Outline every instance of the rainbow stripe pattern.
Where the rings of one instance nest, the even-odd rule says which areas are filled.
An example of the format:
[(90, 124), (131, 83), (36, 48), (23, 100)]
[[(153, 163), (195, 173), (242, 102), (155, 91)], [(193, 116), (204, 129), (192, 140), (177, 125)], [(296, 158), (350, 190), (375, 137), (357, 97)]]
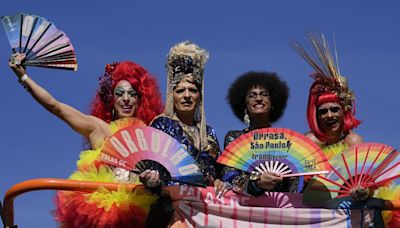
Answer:
[[(293, 173), (291, 174), (302, 173), (306, 173), (318, 171), (329, 170), (326, 163), (327, 159), (318, 145), (303, 135), (295, 131), (284, 128), (265, 128), (254, 130), (242, 135), (228, 145), (218, 159), (217, 162), (229, 166), (248, 172), (256, 171), (265, 168), (271, 171), (278, 170), (282, 170), (283, 164), (289, 168), (290, 172), (286, 172), (281, 174)], [(268, 164), (271, 164), (269, 169)]]
[(329, 191), (331, 195), (331, 198), (350, 196), (352, 191), (356, 188), (361, 188), (373, 190), (387, 184), (388, 182), (393, 181), (393, 184), (400, 183), (398, 182), (400, 175), (400, 153), (392, 147), (384, 144), (374, 143), (365, 143), (348, 148), (341, 153), (329, 159), (331, 171), (327, 176), (315, 176), (310, 189), (317, 190)]
[(67, 35), (56, 27), (53, 23), (42, 17), (26, 13), (18, 13), (14, 15), (6, 16), (1, 17), (2, 23), (13, 52), (25, 53), (26, 57), (22, 64), (28, 66), (32, 66), (72, 70), (77, 71), (77, 62), (74, 49)]
[(192, 156), (184, 149), (180, 143), (166, 133), (151, 127), (143, 126), (129, 126), (118, 131), (105, 141), (100, 157), (102, 161), (113, 166), (120, 167), (129, 170), (134, 169), (137, 163), (144, 160), (150, 160), (158, 162), (166, 168), (174, 180), (179, 181), (193, 183), (202, 183), (203, 176), (199, 168), (196, 164)]

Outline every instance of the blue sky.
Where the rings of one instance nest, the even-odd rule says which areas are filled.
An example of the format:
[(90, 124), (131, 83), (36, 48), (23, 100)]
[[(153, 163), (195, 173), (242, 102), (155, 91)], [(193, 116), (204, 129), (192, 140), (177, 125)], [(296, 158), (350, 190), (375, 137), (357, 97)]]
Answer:
[[(37, 0), (33, 1), (7, 1), (2, 4), (0, 15), (11, 15), (17, 12), (27, 12), (47, 18), (70, 37), (77, 53), (79, 68), (77, 72), (36, 68), (28, 68), (28, 74), (60, 100), (86, 112), (97, 87), (97, 77), (102, 74), (105, 64), (116, 61), (131, 60), (142, 65), (157, 77), (164, 98), (166, 80), (165, 61), (169, 48), (175, 43), (189, 39), (210, 51), (210, 58), (205, 71), (205, 98), (207, 122), (215, 128), (221, 144), (226, 131), (233, 129), (241, 129), (245, 126), (234, 117), (225, 99), (228, 86), (239, 75), (250, 70), (275, 71), (289, 84), (291, 95), (285, 115), (275, 126), (289, 128), (301, 132), (308, 131), (305, 114), (308, 89), (312, 82), (308, 75), (313, 71), (291, 47), (290, 42), (295, 39), (303, 41), (307, 31), (321, 31), (330, 36), (335, 33), (341, 73), (346, 76), (357, 97), (357, 117), (364, 122), (356, 131), (367, 141), (384, 143), (399, 148), (400, 142), (397, 130), (400, 126), (399, 115), (400, 53), (399, 3), (395, 1), (339, 1), (318, 0), (298, 1), (190, 1), (186, 0), (154, 1), (82, 1), (71, 0), (66, 2)], [(66, 178), (74, 169), (83, 142), (82, 138), (61, 121), (48, 113), (34, 101), (18, 83), (16, 78), (7, 66), (7, 60), (11, 52), (5, 33), (0, 32), (0, 95), (2, 101), (0, 117), (3, 121), (1, 129), (0, 186), (1, 198), (12, 185), (28, 179), (46, 177)], [(51, 215), (53, 191), (42, 191), (22, 195), (15, 201), (15, 222), (21, 227), (56, 227)]]

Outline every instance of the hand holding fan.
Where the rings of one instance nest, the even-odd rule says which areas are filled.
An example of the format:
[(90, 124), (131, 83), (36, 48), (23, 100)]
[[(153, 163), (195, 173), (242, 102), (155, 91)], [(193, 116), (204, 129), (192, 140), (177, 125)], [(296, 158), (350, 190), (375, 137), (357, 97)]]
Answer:
[(161, 131), (151, 127), (143, 126), (137, 127), (131, 126), (122, 129), (114, 133), (111, 137), (107, 139), (103, 147), (101, 155), (101, 160), (113, 166), (120, 167), (128, 170), (132, 170), (137, 168), (139, 161), (146, 165), (146, 161), (153, 161), (160, 166), (161, 170), (166, 170), (169, 174), (160, 174), (160, 176), (168, 176), (174, 181), (198, 185), (203, 183), (203, 175), (193, 158), (182, 146), (182, 145), (169, 135)]
[(74, 49), (69, 39), (65, 33), (57, 29), (53, 23), (42, 17), (25, 13), (18, 13), (14, 15), (1, 17), (1, 20), (14, 54), (15, 53), (24, 53), (26, 57), (22, 63), (22, 65), (72, 70), (77, 71), (77, 63)]
[[(325, 163), (326, 158), (319, 146), (303, 135), (289, 129), (283, 128), (266, 128), (262, 129), (258, 129), (242, 135), (228, 145), (218, 159), (217, 162), (251, 173), (255, 171), (259, 173), (268, 172), (273, 172), (281, 175), (284, 177), (312, 175), (327, 173), (328, 168)], [(300, 183), (298, 188), (299, 192), (303, 186)]]
[(393, 180), (400, 177), (400, 153), (393, 148), (384, 144), (372, 143), (365, 143), (349, 148), (331, 159), (330, 160), (330, 166), (332, 171), (326, 177), (322, 176), (316, 176), (309, 189), (314, 190), (328, 191), (331, 195), (331, 198), (351, 196), (354, 200), (363, 200), (373, 195), (373, 190), (380, 187)]

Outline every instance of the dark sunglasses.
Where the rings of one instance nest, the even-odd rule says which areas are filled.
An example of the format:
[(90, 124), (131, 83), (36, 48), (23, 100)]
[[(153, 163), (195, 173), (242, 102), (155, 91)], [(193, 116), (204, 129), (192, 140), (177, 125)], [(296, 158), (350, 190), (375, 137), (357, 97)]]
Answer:
[(341, 109), (340, 107), (336, 106), (328, 108), (322, 108), (317, 110), (319, 111), (317, 111), (319, 115), (323, 115), (328, 113), (328, 111), (332, 112), (333, 113), (338, 113)]

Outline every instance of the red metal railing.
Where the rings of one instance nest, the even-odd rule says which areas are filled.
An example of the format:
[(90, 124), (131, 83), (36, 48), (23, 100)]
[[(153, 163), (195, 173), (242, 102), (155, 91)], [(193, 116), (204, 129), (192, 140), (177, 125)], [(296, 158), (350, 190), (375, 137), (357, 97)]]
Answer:
[[(4, 199), (3, 217), (5, 226), (10, 228), (14, 226), (14, 201), (16, 197), (24, 193), (33, 191), (42, 190), (56, 190), (77, 191), (92, 192), (96, 190), (100, 187), (104, 187), (109, 190), (118, 190), (118, 187), (122, 185), (119, 183), (97, 182), (78, 181), (62, 179), (52, 178), (43, 178), (39, 179), (34, 179), (21, 182), (11, 187), (6, 193)], [(394, 201), (385, 201), (384, 210), (400, 210), (400, 200), (396, 200)], [(143, 185), (129, 184), (124, 184), (125, 187), (131, 191), (136, 188), (143, 188)], [(169, 189), (164, 189), (167, 191)]]
[[(24, 193), (33, 191), (42, 190), (56, 190), (77, 191), (92, 192), (96, 190), (101, 186), (109, 190), (114, 190), (116, 191), (121, 184), (117, 183), (97, 182), (78, 181), (62, 179), (52, 178), (43, 178), (39, 179), (34, 179), (21, 182), (11, 187), (6, 193), (4, 199), (4, 206), (3, 210), (4, 222), (6, 227), (14, 227), (14, 201), (16, 197)], [(125, 184), (126, 188), (132, 190), (138, 187), (142, 187), (141, 185), (129, 184)]]

